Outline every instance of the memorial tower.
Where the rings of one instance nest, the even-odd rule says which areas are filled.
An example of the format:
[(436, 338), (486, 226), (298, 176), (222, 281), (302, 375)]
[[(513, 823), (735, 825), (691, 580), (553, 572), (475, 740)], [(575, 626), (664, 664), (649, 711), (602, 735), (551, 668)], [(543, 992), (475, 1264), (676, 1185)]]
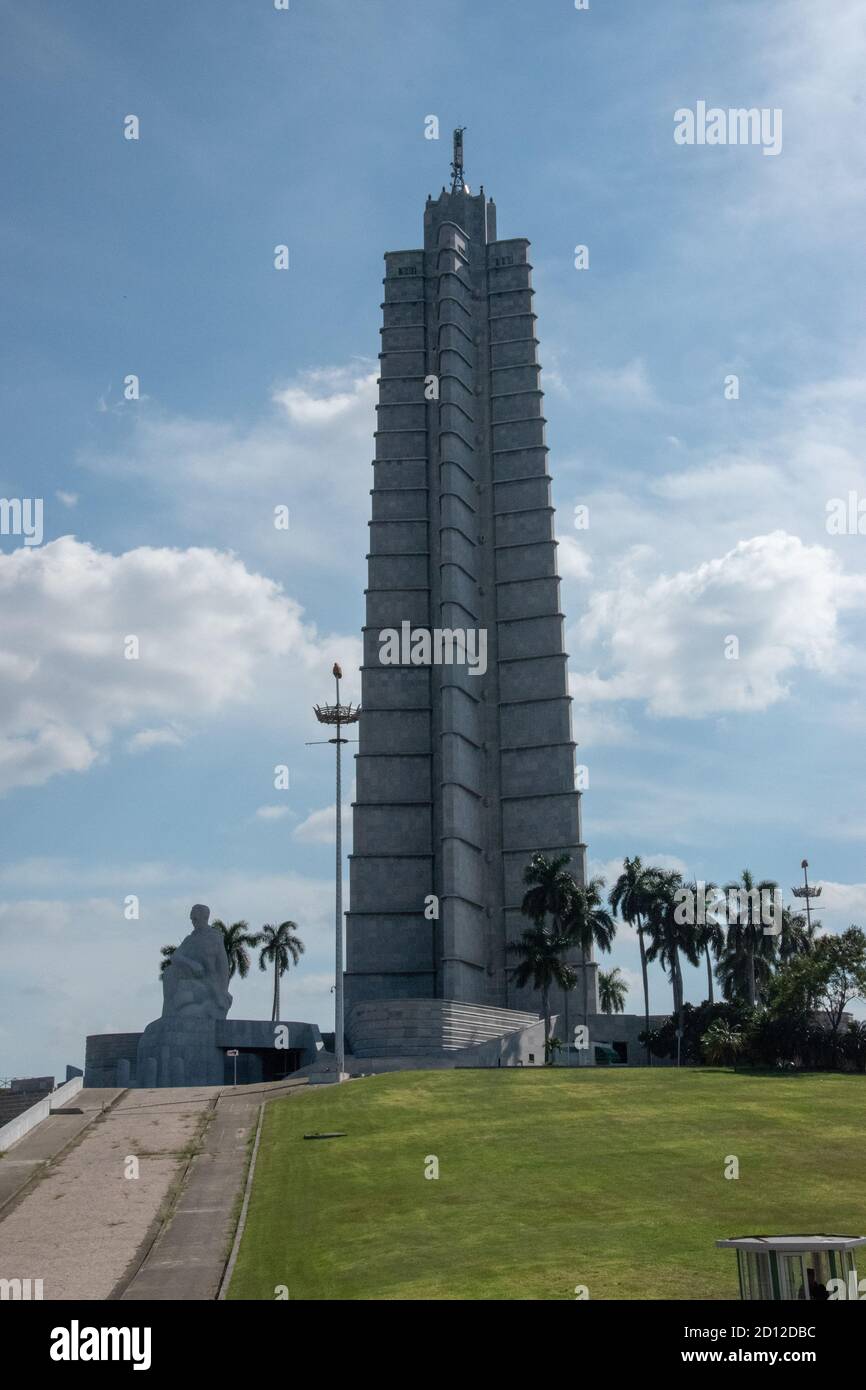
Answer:
[[(528, 240), (497, 238), (495, 203), (464, 182), (462, 131), (456, 131), (451, 186), (424, 208), (424, 248), (386, 253), (359, 738), (347, 939), (346, 1006), (385, 999), (434, 998), (508, 1009), (537, 1009), (532, 991), (516, 991), (507, 972), (507, 946), (528, 924), (520, 912), (523, 871), (533, 852), (568, 853), (577, 882), (584, 881), (584, 861), (547, 453)], [(597, 1012), (596, 967), (590, 963), (589, 1012)]]

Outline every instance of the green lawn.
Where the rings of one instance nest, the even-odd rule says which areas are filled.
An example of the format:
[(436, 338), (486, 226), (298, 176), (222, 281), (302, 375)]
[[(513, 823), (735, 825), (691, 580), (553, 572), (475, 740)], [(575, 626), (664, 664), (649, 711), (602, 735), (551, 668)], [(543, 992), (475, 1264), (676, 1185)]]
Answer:
[[(271, 1103), (267, 1108), (247, 1224), (229, 1296), (236, 1299), (274, 1299), (276, 1285), (287, 1285), (290, 1299), (571, 1299), (576, 1285), (587, 1285), (591, 1299), (698, 1299), (738, 1297), (735, 1256), (714, 1248), (715, 1238), (738, 1234), (807, 1231), (866, 1233), (864, 1105), (866, 1078), (852, 1075), (750, 1076), (719, 1070), (469, 1070), (381, 1075)], [(305, 1142), (303, 1133), (345, 1129), (346, 1138)], [(725, 1157), (739, 1158), (739, 1180), (724, 1179)], [(439, 1157), (439, 1180), (423, 1177), (428, 1154)]]

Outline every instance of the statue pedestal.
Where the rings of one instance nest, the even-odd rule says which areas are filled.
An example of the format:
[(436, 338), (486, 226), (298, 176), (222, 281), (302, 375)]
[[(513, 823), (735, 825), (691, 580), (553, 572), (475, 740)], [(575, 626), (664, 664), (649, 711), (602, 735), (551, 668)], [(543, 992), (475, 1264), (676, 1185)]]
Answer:
[(216, 1043), (217, 1019), (204, 1017), (176, 1015), (160, 1018), (150, 1023), (139, 1040), (137, 1064), (137, 1085), (147, 1087), (219, 1085), (224, 1084), (224, 1052)]

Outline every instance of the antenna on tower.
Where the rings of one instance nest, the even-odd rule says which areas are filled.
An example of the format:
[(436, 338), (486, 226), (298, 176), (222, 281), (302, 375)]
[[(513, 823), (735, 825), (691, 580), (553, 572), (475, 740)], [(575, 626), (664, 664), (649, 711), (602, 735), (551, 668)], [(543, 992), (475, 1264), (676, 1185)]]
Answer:
[(452, 176), (452, 193), (461, 192), (467, 189), (464, 180), (463, 145), (463, 135), (466, 127), (459, 127), (453, 131), (453, 159), (451, 168)]

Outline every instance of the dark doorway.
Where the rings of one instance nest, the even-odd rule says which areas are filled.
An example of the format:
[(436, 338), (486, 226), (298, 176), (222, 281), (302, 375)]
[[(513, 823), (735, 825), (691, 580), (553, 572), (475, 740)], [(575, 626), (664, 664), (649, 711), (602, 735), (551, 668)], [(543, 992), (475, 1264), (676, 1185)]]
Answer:
[(300, 1049), (252, 1048), (238, 1048), (238, 1055), (236, 1059), (226, 1055), (224, 1066), (224, 1080), (227, 1085), (233, 1084), (235, 1077), (235, 1061), (237, 1064), (237, 1084), (242, 1085), (278, 1081), (298, 1070), (302, 1063), (303, 1053)]
[(269, 1049), (261, 1051), (262, 1063), (262, 1081), (277, 1081), (298, 1070), (302, 1063), (302, 1049)]

